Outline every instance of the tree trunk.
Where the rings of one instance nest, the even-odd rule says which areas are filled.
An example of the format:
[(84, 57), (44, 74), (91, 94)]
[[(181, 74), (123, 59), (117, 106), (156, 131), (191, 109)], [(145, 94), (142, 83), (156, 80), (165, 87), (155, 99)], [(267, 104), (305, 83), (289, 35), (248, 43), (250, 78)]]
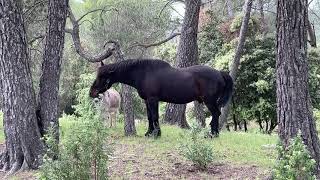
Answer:
[(310, 38), (309, 43), (311, 47), (315, 47), (316, 49), (317, 45), (316, 36), (314, 27), (311, 23), (310, 20), (307, 20), (307, 26), (309, 38), (309, 40)]
[(14, 0), (0, 0), (0, 48), (0, 82), (1, 94), (3, 102), (4, 122), (6, 148), (1, 156), (0, 167), (6, 170), (10, 170), (9, 175), (20, 169), (35, 169), (40, 165), (44, 146), (42, 141), (37, 122), (35, 107), (35, 95), (32, 83), (31, 73), (29, 63), (30, 62), (27, 51), (27, 46), (26, 33), (23, 20), (21, 2)]
[(271, 120), (270, 129), (269, 127), (268, 134), (271, 134), (277, 125), (278, 124), (273, 122), (275, 121)]
[(317, 168), (319, 171), (320, 153), (319, 139), (317, 133), (315, 121), (313, 118), (311, 101), (308, 86), (308, 72), (307, 49), (307, 35), (308, 13), (308, 0), (293, 0), (289, 1), (285, 0), (278, 0), (277, 13), (277, 60), (276, 64), (277, 70), (276, 74), (277, 76), (277, 117), (279, 128), (279, 135), (282, 142), (286, 147), (290, 144), (290, 139), (296, 137), (299, 131), (312, 157), (317, 161)]
[(246, 133), (248, 129), (247, 128), (247, 122), (248, 121), (244, 120), (244, 129)]
[(234, 131), (237, 131), (238, 125), (237, 121), (234, 117), (233, 121), (234, 123)]
[[(232, 78), (235, 83), (236, 81), (237, 73), (240, 62), (241, 54), (242, 53), (245, 41), (247, 29), (248, 29), (248, 25), (250, 17), (251, 9), (253, 0), (246, 0), (244, 10), (245, 10), (244, 14), (245, 14), (243, 19), (240, 31), (239, 40), (234, 59), (232, 63), (230, 71), (230, 75)], [(230, 101), (222, 108), (222, 112), (219, 120), (220, 122), (220, 128), (222, 128), (226, 122), (228, 117), (230, 106)]]
[(198, 102), (199, 101), (194, 101), (194, 111), (197, 122), (202, 126), (200, 127), (204, 127), (202, 128), (206, 127), (205, 115), (204, 108), (203, 104)]
[(264, 9), (263, 7), (264, 5), (263, 0), (258, 0), (258, 5), (260, 17), (259, 16), (260, 22), (260, 30), (263, 35), (265, 35), (267, 31), (267, 25), (265, 19), (264, 13)]
[[(125, 125), (124, 124), (125, 135), (127, 136), (131, 136), (136, 135), (136, 130), (134, 117), (133, 100), (133, 88), (127, 85), (123, 84), (122, 87), (121, 93), (122, 99), (122, 104), (123, 108)], [(122, 51), (121, 51), (119, 43), (115, 42), (114, 41), (115, 49), (113, 53), (113, 54), (115, 58), (116, 62), (124, 61), (124, 56)]]
[(267, 118), (265, 121), (266, 126), (265, 127), (265, 133), (267, 133), (269, 129), (269, 124)]
[(59, 84), (61, 68), (61, 62), (63, 54), (65, 31), (65, 27), (67, 15), (68, 4), (68, 0), (48, 0), (48, 21), (44, 51), (42, 66), (42, 74), (40, 80), (40, 86), (38, 108), (39, 115), (41, 128), (40, 130), (42, 134), (46, 133), (49, 129), (49, 128), (53, 128), (55, 137), (58, 144), (59, 138), (59, 124), (58, 120), (59, 116)]
[(226, 4), (227, 8), (228, 18), (230, 18), (230, 19), (234, 17), (234, 12), (233, 7), (232, 0), (226, 0)]
[(124, 124), (125, 136), (131, 136), (136, 135), (136, 131), (134, 118), (133, 101), (133, 88), (127, 85), (122, 85), (122, 95), (124, 118)]
[[(176, 62), (176, 66), (180, 68), (187, 67), (198, 63), (198, 55), (197, 36), (198, 30), (199, 14), (201, 2), (200, 0), (186, 0), (185, 2), (186, 8), (185, 15), (182, 27), (178, 49)], [(188, 122), (187, 124), (185, 113), (186, 106), (184, 103), (183, 105), (173, 104), (169, 103), (166, 107), (166, 112), (164, 117), (164, 121), (173, 124), (177, 124), (181, 126), (179, 127), (185, 128), (189, 127)]]

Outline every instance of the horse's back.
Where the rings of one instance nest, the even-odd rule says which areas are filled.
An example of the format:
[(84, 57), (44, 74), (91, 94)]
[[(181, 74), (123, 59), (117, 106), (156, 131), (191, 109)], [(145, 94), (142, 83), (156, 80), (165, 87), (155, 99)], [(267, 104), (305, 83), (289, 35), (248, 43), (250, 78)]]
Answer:
[(211, 96), (215, 94), (220, 94), (222, 90), (222, 88), (220, 88), (225, 86), (225, 81), (220, 71), (207, 66), (199, 65), (194, 65), (196, 66), (191, 66), (187, 68), (184, 70), (192, 74), (196, 80), (202, 92), (206, 92), (207, 95)]
[(200, 65), (194, 65), (196, 66), (192, 66), (185, 68), (185, 71), (189, 72), (193, 74), (202, 78), (208, 79), (209, 80), (213, 80), (215, 82), (223, 82), (223, 78), (220, 71), (212, 68), (208, 66)]

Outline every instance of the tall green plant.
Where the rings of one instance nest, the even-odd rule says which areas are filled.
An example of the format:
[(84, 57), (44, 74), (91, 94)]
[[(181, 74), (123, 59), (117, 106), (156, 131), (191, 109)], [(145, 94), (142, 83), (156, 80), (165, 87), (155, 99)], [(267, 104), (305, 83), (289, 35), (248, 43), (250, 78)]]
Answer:
[(307, 150), (307, 148), (303, 143), (303, 141), (300, 134), (298, 134), (291, 142), (289, 147), (286, 150), (280, 143), (277, 147), (280, 159), (278, 161), (274, 169), (274, 179), (279, 180), (285, 180), (289, 179), (296, 180), (311, 180), (316, 179), (315, 173), (316, 163), (314, 159), (312, 159)]
[[(94, 104), (88, 95), (90, 84), (94, 76), (91, 74), (80, 75), (80, 79), (81, 79), (77, 85), (78, 88), (77, 93), (77, 98), (78, 104), (74, 107), (79, 116), (76, 121), (76, 124), (73, 120), (73, 125), (64, 134), (59, 145), (55, 145), (51, 135), (46, 136), (46, 141), (48, 144), (47, 152), (44, 159), (44, 162), (40, 169), (40, 179), (81, 179), (107, 179), (107, 168), (108, 156), (111, 152), (110, 148), (107, 144), (107, 134), (106, 129), (100, 119), (99, 109), (99, 104)], [(53, 160), (50, 155), (51, 154), (59, 150), (59, 155), (57, 160)], [(64, 120), (68, 121), (68, 118), (64, 116)], [(75, 119), (73, 115), (70, 119)]]
[(204, 170), (207, 168), (208, 164), (212, 162), (214, 160), (212, 144), (202, 137), (206, 136), (205, 135), (204, 133), (208, 133), (197, 123), (192, 123), (191, 128), (185, 135), (186, 138), (183, 141), (180, 147), (181, 153), (183, 156), (194, 163), (196, 167), (201, 168), (199, 169)]

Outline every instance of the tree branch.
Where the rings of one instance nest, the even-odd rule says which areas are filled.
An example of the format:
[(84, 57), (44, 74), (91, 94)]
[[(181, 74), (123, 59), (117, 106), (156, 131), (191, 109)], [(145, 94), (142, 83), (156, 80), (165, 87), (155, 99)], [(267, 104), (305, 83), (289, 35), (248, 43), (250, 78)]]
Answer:
[(147, 48), (161, 45), (162, 44), (167, 42), (175, 37), (179, 35), (181, 35), (181, 33), (174, 33), (165, 39), (158, 42), (149, 44), (135, 43), (131, 46), (130, 47), (129, 49), (135, 47), (142, 47), (147, 49)]
[(45, 35), (40, 35), (36, 36), (32, 39), (29, 41), (28, 40), (28, 44), (34, 44), (32, 43), (36, 41), (36, 40), (45, 38)]
[[(277, 14), (277, 13), (269, 10), (263, 9), (264, 12), (268, 12), (273, 14)], [(252, 7), (252, 9), (256, 10), (260, 10), (260, 8), (258, 8)]]
[(68, 8), (69, 14), (69, 18), (72, 24), (73, 28), (71, 29), (67, 29), (65, 30), (66, 32), (71, 34), (76, 51), (79, 55), (90, 62), (100, 62), (105, 59), (111, 56), (113, 52), (114, 48), (115, 47), (111, 47), (105, 48), (102, 52), (93, 55), (88, 52), (87, 53), (81, 45), (81, 44), (79, 32), (79, 20), (80, 20), (90, 13), (98, 11), (99, 10), (93, 10), (89, 12), (82, 16), (81, 17), (81, 18), (77, 20), (74, 15), (70, 7)]
[(32, 6), (24, 12), (23, 11), (23, 16), (27, 16), (25, 15), (30, 11), (34, 10), (36, 8), (40, 5), (43, 4), (49, 0), (43, 0), (41, 1), (35, 2), (33, 6)]

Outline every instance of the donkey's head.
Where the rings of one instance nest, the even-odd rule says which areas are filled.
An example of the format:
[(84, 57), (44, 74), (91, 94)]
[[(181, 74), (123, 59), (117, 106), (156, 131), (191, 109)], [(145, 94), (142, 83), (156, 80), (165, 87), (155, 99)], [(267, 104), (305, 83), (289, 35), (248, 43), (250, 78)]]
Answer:
[(98, 71), (97, 76), (90, 89), (90, 97), (94, 98), (98, 98), (100, 96), (98, 95), (103, 93), (111, 87), (113, 83), (112, 80), (112, 72), (113, 72), (109, 67), (108, 65), (103, 65), (105, 66), (99, 67)]

